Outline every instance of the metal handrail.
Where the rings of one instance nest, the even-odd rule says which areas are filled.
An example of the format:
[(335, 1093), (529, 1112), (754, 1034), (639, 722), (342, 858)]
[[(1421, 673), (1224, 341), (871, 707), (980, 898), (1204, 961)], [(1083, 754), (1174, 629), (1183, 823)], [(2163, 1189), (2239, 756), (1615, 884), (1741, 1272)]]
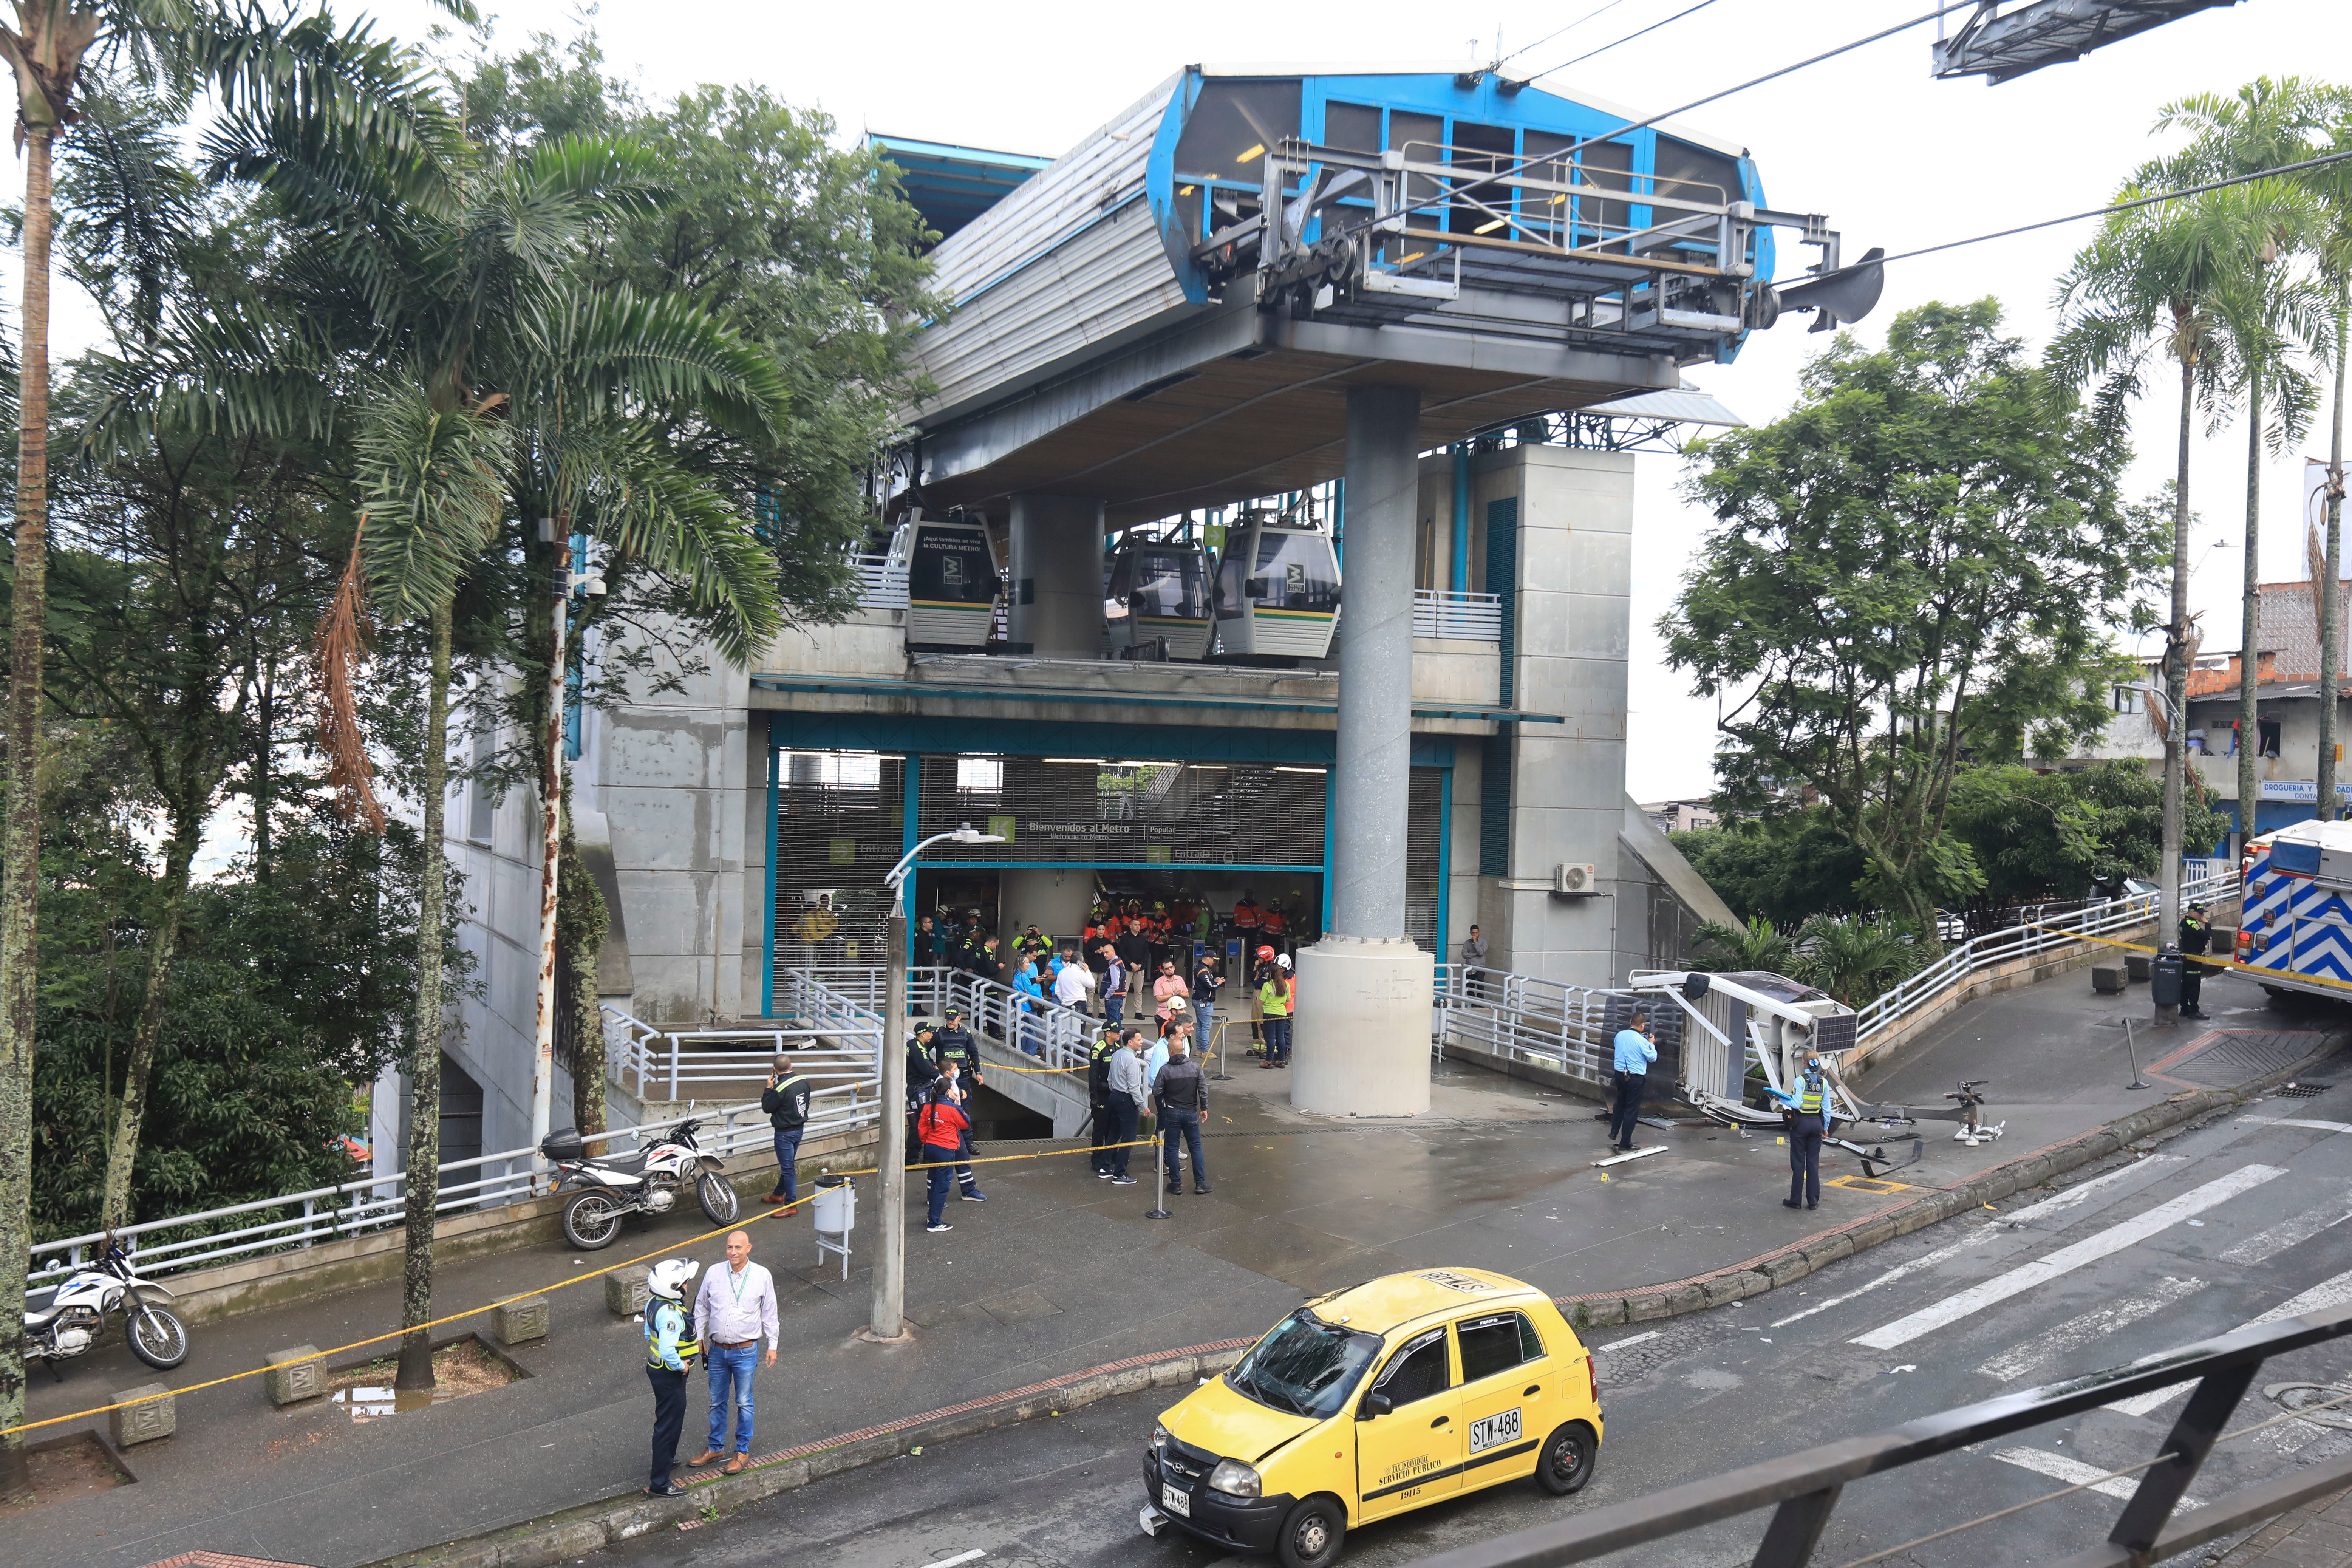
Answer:
[(861, 608), (885, 610), (908, 608), (909, 598), (908, 570), (905, 563), (893, 563), (887, 555), (862, 553), (851, 556), (851, 563), (858, 582), (858, 602)]
[(1416, 637), (1499, 643), (1503, 623), (1500, 595), (1423, 589), (1414, 590), (1412, 635)]
[[(2103, 1542), (2064, 1559), (2058, 1568), (2116, 1568), (2163, 1561), (2220, 1540), (2352, 1482), (2352, 1455), (2317, 1463), (2205, 1502), (2176, 1518), (2188, 1489), (2217, 1443), (2298, 1417), (2291, 1413), (2226, 1432), (2228, 1420), (2269, 1359), (2352, 1334), (2352, 1309), (2339, 1309), (2254, 1326), (2121, 1366), (1919, 1418), (1868, 1436), (1845, 1438), (1419, 1560), (1414, 1568), (1552, 1568), (1679, 1536), (1767, 1508), (1774, 1510), (1752, 1562), (1759, 1568), (1806, 1568), (1843, 1488), (1853, 1481), (2079, 1415), (2128, 1396), (2195, 1382), (2186, 1406), (2153, 1458), (2098, 1478), (2103, 1480), (2137, 1476), (2137, 1486)], [(1935, 1534), (1937, 1540), (2016, 1510), (2004, 1509)], [(2082, 1490), (2087, 1481), (2033, 1500), (2037, 1505)], [(1877, 1556), (1899, 1556), (1924, 1538)]]
[(1601, 1081), (1601, 1043), (1609, 994), (1606, 991), (1494, 969), (1449, 964), (1435, 968), (1433, 1035), (1440, 1042), (1462, 1044), (1496, 1056), (1530, 1058), (1591, 1082)]

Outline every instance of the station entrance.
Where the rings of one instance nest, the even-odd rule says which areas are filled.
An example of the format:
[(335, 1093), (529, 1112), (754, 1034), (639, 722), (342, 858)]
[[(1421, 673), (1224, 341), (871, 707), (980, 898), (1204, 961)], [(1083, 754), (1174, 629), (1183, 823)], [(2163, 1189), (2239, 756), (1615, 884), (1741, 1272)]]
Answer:
[[(1289, 949), (1313, 942), (1326, 928), (1330, 797), (1326, 766), (1294, 763), (1003, 754), (924, 753), (777, 749), (772, 753), (770, 941), (771, 967), (863, 967), (883, 963), (888, 907), (882, 879), (911, 845), (967, 822), (1005, 842), (973, 846), (939, 844), (924, 853), (909, 883), (908, 920), (971, 921), (1008, 945), (1030, 925), (1059, 942), (1074, 942), (1096, 904), (1164, 906), (1172, 917), (1206, 915), (1221, 942), (1238, 904), (1250, 903)], [(1426, 949), (1434, 951), (1444, 882), (1444, 820), (1450, 804), (1446, 768), (1413, 768), (1408, 841), (1408, 931)]]

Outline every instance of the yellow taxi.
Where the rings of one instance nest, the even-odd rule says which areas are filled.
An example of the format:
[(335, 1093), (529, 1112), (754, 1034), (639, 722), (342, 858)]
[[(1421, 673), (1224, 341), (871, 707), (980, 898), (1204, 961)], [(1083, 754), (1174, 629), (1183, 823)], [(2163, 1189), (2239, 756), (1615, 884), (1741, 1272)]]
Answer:
[(1500, 1274), (1472, 1268), (1433, 1268), (1389, 1276), (1309, 1300), (1275, 1325), (1235, 1365), (1161, 1414), (1144, 1461), (1146, 1532), (1172, 1527), (1228, 1550), (1274, 1551), (1285, 1568), (1323, 1568), (1337, 1557), (1349, 1528), (1530, 1475), (1555, 1496), (1576, 1492), (1589, 1481), (1604, 1430), (1591, 1355), (1545, 1292)]

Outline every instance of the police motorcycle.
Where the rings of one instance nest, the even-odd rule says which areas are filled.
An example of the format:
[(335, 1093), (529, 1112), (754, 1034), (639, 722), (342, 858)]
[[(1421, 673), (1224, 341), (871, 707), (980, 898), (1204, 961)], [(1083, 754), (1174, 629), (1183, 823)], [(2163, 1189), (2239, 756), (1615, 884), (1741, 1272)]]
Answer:
[(190, 1337), (184, 1321), (165, 1303), (176, 1299), (166, 1287), (137, 1278), (121, 1244), (110, 1240), (94, 1266), (78, 1269), (58, 1286), (47, 1306), (26, 1311), (26, 1359), (53, 1363), (80, 1355), (93, 1347), (103, 1331), (109, 1314), (124, 1314), (126, 1340), (133, 1354), (151, 1368), (168, 1371), (183, 1363), (190, 1352)]
[(575, 1129), (563, 1129), (550, 1134), (540, 1150), (560, 1173), (554, 1192), (572, 1194), (562, 1212), (562, 1230), (567, 1243), (582, 1252), (602, 1249), (618, 1238), (624, 1218), (632, 1214), (665, 1215), (676, 1206), (680, 1190), (692, 1185), (705, 1215), (717, 1226), (733, 1224), (740, 1211), (738, 1194), (723, 1174), (723, 1161), (699, 1150), (696, 1139), (700, 1121), (689, 1118), (643, 1149), (625, 1155), (585, 1156), (583, 1138)]

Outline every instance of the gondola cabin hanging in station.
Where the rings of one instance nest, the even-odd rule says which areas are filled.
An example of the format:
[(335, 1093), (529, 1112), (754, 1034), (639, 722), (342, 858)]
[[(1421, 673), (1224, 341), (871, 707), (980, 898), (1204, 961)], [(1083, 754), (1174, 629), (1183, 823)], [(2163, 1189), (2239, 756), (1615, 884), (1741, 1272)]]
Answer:
[(1230, 531), (1215, 578), (1216, 647), (1221, 655), (1284, 657), (1319, 659), (1328, 655), (1341, 598), (1338, 555), (1329, 536), (1314, 527), (1278, 521), (1269, 514), (1247, 516)]
[(892, 566), (904, 566), (908, 584), (908, 640), (910, 644), (979, 649), (990, 639), (1000, 586), (999, 563), (988, 531), (981, 522), (924, 517), (919, 510), (897, 529), (892, 544)]
[(1105, 648), (1111, 657), (1199, 660), (1208, 654), (1213, 630), (1209, 569), (1205, 553), (1198, 544), (1129, 535), (1108, 557), (1105, 595)]

